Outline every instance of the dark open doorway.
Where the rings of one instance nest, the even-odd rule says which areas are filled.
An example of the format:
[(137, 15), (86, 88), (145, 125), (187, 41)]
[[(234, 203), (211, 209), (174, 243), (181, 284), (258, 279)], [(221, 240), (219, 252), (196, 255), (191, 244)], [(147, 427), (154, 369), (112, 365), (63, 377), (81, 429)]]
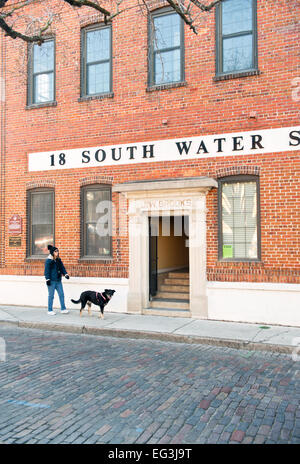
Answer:
[(189, 300), (189, 258), (188, 235), (188, 216), (157, 216), (149, 218), (149, 293), (150, 301), (155, 305), (167, 306), (185, 309)]

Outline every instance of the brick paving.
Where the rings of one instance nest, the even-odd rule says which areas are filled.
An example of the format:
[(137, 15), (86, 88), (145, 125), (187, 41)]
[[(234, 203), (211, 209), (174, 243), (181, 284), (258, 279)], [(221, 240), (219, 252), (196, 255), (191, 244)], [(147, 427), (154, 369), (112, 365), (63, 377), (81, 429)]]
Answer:
[(229, 348), (145, 340), (122, 339), (75, 334), (66, 334), (0, 325), (0, 335), (6, 342), (6, 361), (0, 363), (0, 443), (109, 443), (119, 444), (150, 443), (154, 444), (239, 443), (251, 444), (262, 443), (300, 443), (300, 374), (299, 361), (295, 362), (290, 355), (277, 353), (239, 350)]

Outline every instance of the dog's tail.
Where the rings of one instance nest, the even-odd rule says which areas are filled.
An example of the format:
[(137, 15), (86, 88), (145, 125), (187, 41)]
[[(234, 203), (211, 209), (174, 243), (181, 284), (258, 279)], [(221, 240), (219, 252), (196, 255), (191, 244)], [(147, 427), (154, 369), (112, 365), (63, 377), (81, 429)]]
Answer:
[(80, 298), (79, 300), (75, 300), (71, 299), (72, 302), (76, 304), (80, 302)]

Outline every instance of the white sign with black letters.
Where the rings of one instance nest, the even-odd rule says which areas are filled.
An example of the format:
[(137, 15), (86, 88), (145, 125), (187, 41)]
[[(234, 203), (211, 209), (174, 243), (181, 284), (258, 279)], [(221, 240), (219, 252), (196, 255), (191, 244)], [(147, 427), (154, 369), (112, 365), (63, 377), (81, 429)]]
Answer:
[(300, 127), (287, 127), (283, 128), (258, 130), (244, 132), (171, 139), (147, 142), (131, 143), (119, 145), (101, 146), (85, 148), (81, 148), (34, 153), (28, 153), (28, 171), (41, 171), (50, 170), (122, 165), (128, 165), (138, 163), (142, 163), (185, 160), (203, 158), (210, 158), (243, 155), (286, 152), (300, 149)]

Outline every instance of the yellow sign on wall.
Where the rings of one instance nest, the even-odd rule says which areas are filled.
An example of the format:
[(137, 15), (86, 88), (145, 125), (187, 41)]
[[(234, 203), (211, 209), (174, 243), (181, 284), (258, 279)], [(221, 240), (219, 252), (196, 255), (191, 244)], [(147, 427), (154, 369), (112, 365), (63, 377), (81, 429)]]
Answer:
[(223, 245), (223, 258), (233, 258), (233, 245)]

